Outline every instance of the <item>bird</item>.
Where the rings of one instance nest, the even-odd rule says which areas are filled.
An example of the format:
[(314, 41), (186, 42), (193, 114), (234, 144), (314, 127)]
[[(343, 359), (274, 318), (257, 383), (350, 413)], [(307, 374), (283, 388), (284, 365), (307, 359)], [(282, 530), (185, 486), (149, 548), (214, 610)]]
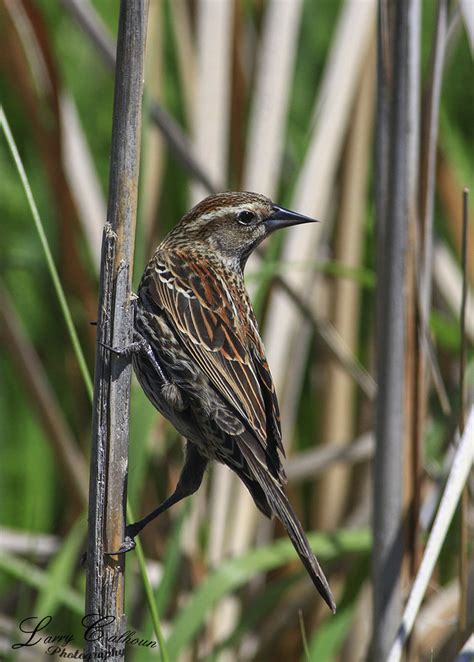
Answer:
[(250, 493), (258, 509), (268, 517), (275, 516), (283, 525), (304, 566), (321, 596), (334, 613), (336, 606), (330, 587), (285, 492), (286, 477), (282, 462), (284, 456), (278, 400), (255, 316), (244, 281), (244, 268), (251, 253), (267, 236), (279, 229), (316, 220), (275, 204), (267, 197), (256, 192), (228, 192), (209, 195), (190, 210), (159, 244), (144, 271), (134, 301), (134, 322), (133, 343), (125, 350), (115, 352), (130, 355), (138, 381), (151, 402), (185, 439), (185, 459), (175, 491), (146, 517), (126, 527), (124, 540), (117, 553), (127, 552), (135, 546), (134, 538), (150, 522), (170, 507), (198, 490), (208, 464), (213, 461), (223, 463), (238, 475)]

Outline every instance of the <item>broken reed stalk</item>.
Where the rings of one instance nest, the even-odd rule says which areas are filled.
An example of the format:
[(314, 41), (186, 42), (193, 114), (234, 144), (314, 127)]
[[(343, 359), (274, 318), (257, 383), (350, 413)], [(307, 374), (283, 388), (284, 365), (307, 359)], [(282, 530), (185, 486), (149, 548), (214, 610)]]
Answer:
[(130, 302), (138, 184), (141, 113), (147, 9), (148, 0), (122, 0), (119, 19), (108, 209), (103, 239), (100, 282), (94, 393), (93, 433), (91, 459), (88, 548), (87, 552), (86, 627), (101, 618), (107, 619), (94, 629), (95, 637), (86, 638), (85, 653), (92, 658), (102, 657), (107, 650), (107, 658), (116, 661), (124, 659), (123, 645), (107, 643), (110, 636), (119, 636), (125, 631), (124, 600), (124, 558), (105, 555), (106, 550), (118, 549), (123, 539), (125, 515), (131, 366), (129, 360), (112, 356), (102, 345), (125, 347), (132, 341), (132, 312)]

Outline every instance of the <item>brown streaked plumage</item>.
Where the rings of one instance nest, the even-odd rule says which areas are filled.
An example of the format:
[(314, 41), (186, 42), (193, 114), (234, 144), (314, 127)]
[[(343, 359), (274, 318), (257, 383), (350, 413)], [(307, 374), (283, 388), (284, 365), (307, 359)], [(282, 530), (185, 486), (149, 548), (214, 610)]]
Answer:
[(311, 578), (329, 607), (334, 611), (335, 605), (329, 586), (284, 492), (285, 475), (279, 455), (283, 453), (278, 402), (255, 317), (243, 280), (243, 271), (249, 254), (272, 230), (313, 220), (277, 206), (264, 196), (246, 192), (228, 192), (210, 196), (195, 206), (161, 242), (143, 274), (135, 304), (135, 341), (130, 349), (137, 377), (150, 400), (187, 440), (185, 462), (175, 492), (154, 511), (138, 522), (127, 527), (126, 536), (120, 552), (134, 548), (133, 539), (145, 525), (173, 504), (197, 490), (209, 460), (218, 460), (236, 472), (249, 490), (258, 508), (267, 516), (275, 515), (283, 524)]

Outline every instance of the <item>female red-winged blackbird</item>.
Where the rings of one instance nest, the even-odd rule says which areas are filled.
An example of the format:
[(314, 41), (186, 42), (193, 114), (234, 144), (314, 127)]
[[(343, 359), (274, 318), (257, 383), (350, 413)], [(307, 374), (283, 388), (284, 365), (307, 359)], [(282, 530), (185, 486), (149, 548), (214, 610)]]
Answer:
[(208, 460), (221, 461), (235, 472), (245, 484), (259, 509), (270, 518), (274, 514), (282, 523), (316, 587), (331, 609), (335, 612), (335, 603), (326, 579), (284, 492), (285, 475), (279, 454), (284, 455), (277, 398), (256, 321), (243, 279), (243, 271), (250, 253), (273, 230), (314, 220), (278, 206), (262, 195), (246, 192), (228, 192), (210, 196), (194, 207), (166, 237), (158, 247), (143, 275), (135, 302), (134, 343), (127, 351), (132, 351), (134, 368), (141, 385), (153, 404), (187, 440), (185, 461), (175, 492), (147, 517), (127, 527), (125, 540), (118, 552), (125, 552), (134, 547), (133, 539), (146, 524), (177, 502), (199, 489)]

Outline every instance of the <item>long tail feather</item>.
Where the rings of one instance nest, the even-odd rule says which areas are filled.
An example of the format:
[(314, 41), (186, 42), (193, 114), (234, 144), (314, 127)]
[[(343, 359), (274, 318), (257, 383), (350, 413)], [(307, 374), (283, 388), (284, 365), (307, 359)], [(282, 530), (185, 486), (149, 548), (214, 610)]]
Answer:
[(317, 589), (334, 614), (336, 610), (336, 605), (330, 588), (326, 578), (310, 546), (302, 527), (291, 506), (282, 488), (276, 481), (254, 457), (243, 448), (242, 449), (251, 470), (263, 490), (273, 512), (283, 525), (293, 545), (312, 580)]

